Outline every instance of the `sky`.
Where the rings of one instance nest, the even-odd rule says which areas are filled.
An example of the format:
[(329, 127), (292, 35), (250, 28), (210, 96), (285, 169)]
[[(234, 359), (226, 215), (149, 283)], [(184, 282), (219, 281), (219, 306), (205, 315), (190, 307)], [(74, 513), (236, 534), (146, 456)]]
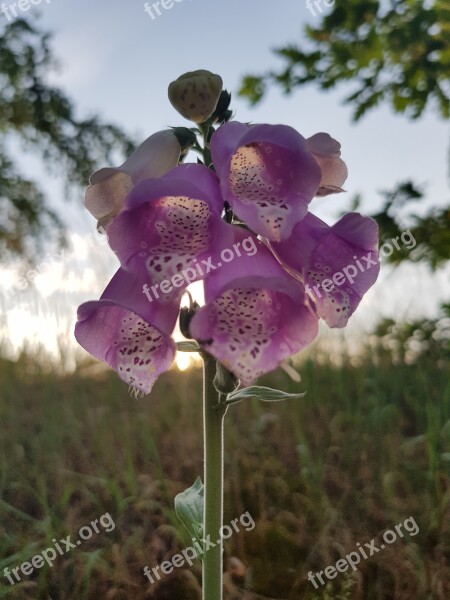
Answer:
[[(346, 91), (343, 87), (324, 94), (311, 85), (286, 98), (278, 89), (273, 89), (261, 104), (254, 109), (236, 95), (242, 76), (249, 73), (259, 74), (280, 64), (271, 50), (287, 43), (302, 40), (304, 24), (319, 22), (307, 9), (305, 0), (229, 0), (225, 3), (214, 0), (179, 0), (152, 20), (141, 0), (43, 0), (35, 11), (40, 13), (40, 27), (53, 33), (53, 48), (60, 63), (59, 71), (48, 75), (50, 81), (64, 90), (75, 102), (80, 118), (96, 113), (106, 120), (118, 124), (139, 141), (168, 126), (189, 125), (171, 106), (167, 99), (167, 85), (184, 72), (202, 68), (221, 74), (227, 89), (234, 93), (232, 107), (239, 121), (289, 124), (308, 137), (319, 131), (328, 132), (342, 143), (342, 155), (349, 168), (346, 194), (314, 200), (311, 209), (330, 224), (350, 203), (355, 194), (362, 193), (361, 212), (371, 212), (381, 204), (380, 190), (393, 189), (396, 183), (412, 178), (423, 185), (435, 205), (448, 202), (448, 126), (429, 111), (422, 120), (413, 122), (393, 114), (387, 106), (380, 107), (355, 125), (351, 119), (351, 107), (341, 105)], [(72, 331), (77, 303), (99, 297), (118, 262), (95, 232), (95, 221), (82, 207), (83, 191), (71, 201), (66, 201), (63, 180), (49, 176), (40, 160), (22, 153), (20, 163), (23, 170), (40, 181), (52, 204), (69, 226), (70, 249), (63, 255), (51, 251), (38, 265), (39, 274), (34, 287), (19, 293), (14, 286), (18, 274), (8, 265), (0, 271), (0, 301), (3, 313), (0, 329), (16, 350), (25, 342), (41, 343), (56, 353), (62, 344), (73, 347)], [(394, 271), (385, 265), (379, 281), (365, 299), (350, 331), (370, 329), (379, 317), (393, 315), (399, 320), (422, 314), (434, 314), (438, 299), (449, 293), (448, 270), (432, 278), (426, 269), (406, 266)], [(417, 212), (424, 213), (430, 203), (417, 204)], [(6, 16), (0, 13), (0, 25), (6, 23)]]

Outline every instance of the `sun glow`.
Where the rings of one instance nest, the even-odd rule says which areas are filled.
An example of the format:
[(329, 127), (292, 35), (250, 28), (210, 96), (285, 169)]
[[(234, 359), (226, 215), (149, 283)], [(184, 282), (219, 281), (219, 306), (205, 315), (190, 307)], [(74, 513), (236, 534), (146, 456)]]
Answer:
[(183, 372), (188, 370), (192, 367), (194, 363), (194, 359), (193, 358), (189, 353), (181, 352), (177, 352), (176, 359), (176, 365), (179, 370)]

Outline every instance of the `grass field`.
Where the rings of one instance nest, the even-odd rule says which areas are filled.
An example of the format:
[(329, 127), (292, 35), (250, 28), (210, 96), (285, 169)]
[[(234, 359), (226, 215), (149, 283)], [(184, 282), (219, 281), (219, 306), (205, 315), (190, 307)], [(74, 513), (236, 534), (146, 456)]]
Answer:
[[(427, 355), (412, 365), (400, 363), (393, 366), (390, 354), (379, 351), (353, 366), (349, 360), (341, 367), (309, 361), (301, 366), (302, 382), (296, 385), (281, 371), (263, 381), (286, 390), (307, 390), (307, 396), (299, 401), (268, 405), (255, 401), (231, 407), (226, 417), (226, 453), (225, 524), (248, 510), (256, 524), (255, 529), (234, 534), (225, 544), (227, 598), (326, 599), (440, 599), (450, 598), (450, 369)], [(16, 363), (2, 361), (0, 365), (0, 599), (199, 600), (201, 563), (178, 569), (153, 586), (143, 575), (144, 565), (155, 566), (190, 544), (173, 511), (173, 498), (202, 474), (201, 373), (195, 370), (183, 374), (173, 371), (160, 378), (150, 397), (134, 400), (114, 374), (83, 367), (75, 375), (59, 376), (41, 371), (31, 358), (23, 357)], [(108, 513), (114, 522), (114, 529), (96, 534), (56, 559), (52, 568), (44, 565), (12, 586), (4, 575), (5, 566), (11, 570), (69, 535), (76, 541), (79, 529)], [(412, 516), (420, 531), (403, 536), (358, 564), (316, 588), (307, 578), (309, 570), (316, 574), (375, 538), (379, 547), (382, 534)]]

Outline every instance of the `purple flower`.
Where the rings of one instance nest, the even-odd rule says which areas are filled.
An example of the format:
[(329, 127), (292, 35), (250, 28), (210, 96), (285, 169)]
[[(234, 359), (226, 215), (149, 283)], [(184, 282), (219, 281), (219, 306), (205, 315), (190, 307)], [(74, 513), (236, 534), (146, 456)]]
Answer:
[(307, 141), (296, 131), (290, 127), (282, 125), (246, 125), (236, 122), (224, 124), (217, 130), (211, 141), (211, 149), (213, 161), (220, 180), (224, 199), (228, 201), (236, 215), (256, 233), (270, 240), (279, 241), (288, 238), (296, 224), (303, 219), (307, 212), (309, 203), (318, 191), (321, 179), (320, 167), (308, 149)]
[(331, 227), (309, 212), (304, 220), (296, 225), (292, 235), (287, 241), (271, 244), (275, 252), (294, 275), (298, 275), (304, 283), (308, 292), (316, 305), (318, 315), (324, 319), (330, 327), (344, 327), (360, 302), (363, 296), (375, 282), (379, 274), (378, 235), (378, 226), (373, 219), (362, 216), (358, 213), (348, 213)]
[(170, 303), (148, 302), (142, 291), (143, 282), (123, 270), (119, 269), (105, 290), (99, 301), (89, 301), (78, 308), (78, 319), (75, 329), (76, 340), (94, 357), (105, 362), (118, 373), (119, 377), (135, 389), (145, 394), (149, 393), (158, 376), (163, 372), (169, 369), (174, 359), (176, 347), (171, 337), (178, 314), (178, 302)]
[[(318, 333), (318, 319), (307, 298), (303, 287), (280, 266), (266, 247), (253, 236), (255, 255), (243, 255), (210, 274), (205, 281), (205, 306), (199, 309), (193, 318), (190, 327), (190, 334), (205, 346), (206, 350), (220, 361), (247, 386), (260, 375), (278, 367), (282, 361), (309, 345)], [(236, 228), (234, 242), (239, 243), (249, 235)]]
[[(123, 268), (132, 272), (143, 279), (150, 279), (155, 286), (180, 275), (178, 289), (186, 288), (188, 280), (192, 282), (202, 278), (203, 269), (200, 261), (206, 260), (218, 250), (228, 247), (232, 239), (230, 228), (221, 218), (223, 204), (218, 179), (212, 171), (201, 165), (188, 164), (178, 166), (162, 178), (147, 180), (135, 187), (125, 202), (125, 209), (113, 221), (108, 230), (110, 246), (116, 253)], [(173, 294), (163, 294), (161, 298), (172, 300)], [(189, 277), (181, 276), (187, 272)]]
[(91, 185), (87, 188), (85, 198), (85, 206), (99, 222), (99, 226), (107, 227), (112, 219), (121, 212), (126, 196), (137, 183), (149, 178), (162, 176), (178, 164), (181, 152), (180, 143), (172, 130), (163, 130), (152, 135), (139, 146), (135, 151), (119, 168), (103, 168), (92, 175), (90, 181)]
[[(319, 133), (306, 140), (290, 126), (246, 125), (236, 122), (223, 125), (212, 136), (210, 147), (215, 171), (198, 164), (182, 164), (170, 169), (179, 159), (180, 145), (164, 132), (151, 137), (120, 169), (104, 169), (93, 176), (86, 203), (95, 216), (108, 225), (109, 243), (122, 264), (99, 301), (86, 303), (79, 308), (76, 338), (85, 349), (114, 368), (121, 378), (137, 390), (148, 393), (159, 374), (170, 367), (177, 347), (171, 337), (178, 316), (181, 296), (190, 282), (204, 279), (206, 305), (197, 309), (189, 324), (190, 335), (246, 385), (280, 365), (286, 359), (309, 345), (317, 335), (319, 317), (331, 327), (343, 327), (379, 274), (377, 223), (356, 213), (349, 213), (331, 227), (307, 211), (311, 198), (341, 191), (348, 169), (340, 157), (340, 144), (326, 133)], [(236, 217), (255, 233), (222, 220), (226, 201)], [(158, 157), (159, 141), (163, 153)]]
[(323, 196), (344, 191), (342, 187), (348, 175), (347, 167), (340, 157), (341, 153), (340, 151), (341, 145), (327, 133), (318, 133), (306, 140), (307, 146), (321, 169), (321, 177), (320, 186), (316, 195)]

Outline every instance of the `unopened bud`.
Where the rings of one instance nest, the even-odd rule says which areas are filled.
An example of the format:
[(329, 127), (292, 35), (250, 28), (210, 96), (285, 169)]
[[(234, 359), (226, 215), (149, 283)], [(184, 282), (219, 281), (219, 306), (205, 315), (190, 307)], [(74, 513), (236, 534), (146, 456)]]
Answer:
[(188, 339), (192, 339), (189, 328), (193, 317), (200, 307), (197, 302), (192, 302), (192, 298), (189, 307), (183, 307), (180, 309), (179, 322), (180, 330), (183, 336)]
[(233, 113), (229, 109), (231, 102), (232, 96), (227, 90), (223, 90), (220, 95), (216, 108), (212, 116), (212, 121), (222, 124), (228, 122), (231, 118)]
[(195, 133), (189, 129), (184, 127), (177, 127), (172, 129), (180, 145), (181, 151), (181, 155), (184, 155), (188, 153), (192, 146), (196, 143), (197, 139)]
[(216, 364), (217, 366), (216, 375), (214, 379), (214, 385), (217, 391), (220, 393), (228, 394), (233, 392), (239, 387), (240, 383), (238, 378), (232, 373), (221, 363), (218, 360)]
[(212, 116), (216, 109), (222, 90), (223, 82), (221, 77), (206, 70), (199, 70), (186, 73), (170, 84), (168, 93), (170, 102), (179, 113), (187, 119), (199, 124), (206, 122)]

